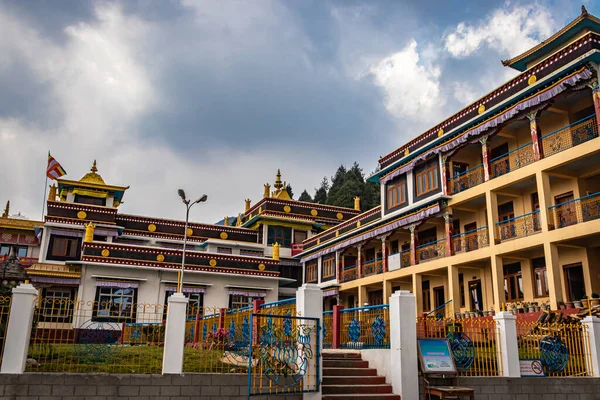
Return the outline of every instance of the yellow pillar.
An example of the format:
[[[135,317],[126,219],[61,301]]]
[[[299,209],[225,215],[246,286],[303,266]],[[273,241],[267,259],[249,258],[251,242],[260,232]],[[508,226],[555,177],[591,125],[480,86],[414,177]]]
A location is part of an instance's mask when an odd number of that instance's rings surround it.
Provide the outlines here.
[[[383,283],[383,298],[384,304],[389,304],[389,298],[391,297],[392,293],[392,281],[390,280],[384,280]]]
[[[498,221],[498,210],[497,195],[493,192],[489,191],[485,193],[486,197],[486,202],[488,225],[488,235],[489,241],[491,246],[495,245],[497,239],[496,224]]]
[[[533,272],[531,266],[531,259],[526,259],[520,261],[524,300],[529,302],[531,301],[535,301],[535,293],[533,277]]]
[[[558,309],[558,302],[564,299],[561,275],[561,268],[558,251],[558,248],[556,244],[548,243],[544,243],[544,250],[546,265],[550,303],[551,309],[555,310]]]
[[[365,286],[359,286],[358,289],[358,306],[361,307],[365,305],[363,304],[368,302],[368,296],[367,287]]]
[[[497,256],[491,256],[491,266],[493,289],[493,296],[494,310],[500,311],[502,308],[502,304],[506,302],[504,286],[504,281],[503,262],[501,257]]]
[[[447,270],[448,272],[448,292],[451,300],[453,301],[450,304],[450,308],[452,311],[452,318],[456,312],[460,312],[460,296],[459,273],[459,268],[453,265],[449,265]]]
[[[417,316],[419,316],[423,313],[422,290],[422,276],[414,272],[412,278],[413,287],[412,291],[414,295],[416,300]]]
[[[541,228],[543,233],[547,233],[549,229],[548,228],[549,216],[550,210],[548,209],[552,204],[552,198],[549,177],[547,173],[540,171],[536,171],[536,180],[538,195],[539,204],[540,210],[539,217]]]

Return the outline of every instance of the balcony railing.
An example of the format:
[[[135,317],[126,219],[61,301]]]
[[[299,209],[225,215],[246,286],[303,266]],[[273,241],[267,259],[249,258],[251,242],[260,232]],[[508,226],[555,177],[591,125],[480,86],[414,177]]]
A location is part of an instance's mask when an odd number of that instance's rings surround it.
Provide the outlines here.
[[[521,168],[534,162],[532,143],[527,143],[505,154],[491,160],[490,164],[491,168],[491,179],[505,174],[511,171]]]
[[[350,265],[352,266],[347,266],[343,268],[342,275],[342,282],[347,282],[352,281],[357,279],[357,274],[358,270],[357,265]]]
[[[483,163],[455,176],[448,179],[448,188],[449,194],[455,194],[470,188],[478,185],[484,182],[484,172]]]
[[[446,239],[443,239],[430,243],[418,246],[416,249],[418,262],[423,262],[425,261],[443,257],[446,255]]]
[[[362,264],[362,269],[363,273],[362,276],[368,276],[383,273],[383,263],[382,258],[376,258],[378,259],[369,260]]]
[[[411,254],[410,249],[406,249],[401,252],[401,266],[402,268],[407,267],[411,265]]]
[[[598,137],[598,127],[596,121],[595,115],[591,115],[574,123],[546,135],[542,137],[542,146],[544,157],[546,157],[563,151]]]
[[[481,248],[489,246],[489,242],[488,227],[484,226],[476,229],[457,234],[452,236],[454,250],[455,254],[472,251]]]
[[[303,244],[293,244],[291,248],[291,253],[292,257],[302,253],[303,249]]]
[[[536,211],[513,218],[512,218],[496,223],[496,234],[498,242],[503,242],[508,240],[527,236],[541,232],[540,215],[539,210]]]
[[[549,221],[550,229],[556,229],[593,220],[600,218],[600,191],[586,196],[549,207]]]

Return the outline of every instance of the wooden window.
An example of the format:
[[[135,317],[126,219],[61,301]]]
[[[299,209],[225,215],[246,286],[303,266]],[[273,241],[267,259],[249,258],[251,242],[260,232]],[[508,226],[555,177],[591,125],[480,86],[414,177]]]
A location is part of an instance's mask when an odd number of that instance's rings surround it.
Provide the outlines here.
[[[276,226],[268,226],[268,245],[272,245],[276,243],[283,247],[291,247],[292,237],[292,230],[291,228]]]
[[[576,207],[576,203],[572,201],[574,198],[572,190],[571,192],[560,194],[562,195],[555,196],[555,205],[560,205],[554,208],[555,218],[557,219],[558,227],[563,227],[571,225],[576,224],[578,220],[577,217]]]
[[[307,231],[296,230],[295,228],[294,233],[294,244],[302,244],[305,239],[306,241],[307,237]]]
[[[435,242],[437,241],[437,232],[436,228],[431,228],[417,233],[418,243],[419,245],[423,245]]]
[[[444,287],[441,286],[433,288],[435,304],[435,308],[441,307],[445,302],[445,294]]]
[[[317,280],[317,276],[318,268],[317,263],[313,263],[306,265],[306,283],[316,282]]]
[[[368,293],[369,303],[370,306],[376,305],[380,305],[384,304],[383,299],[383,291],[381,290],[375,290],[377,291],[372,291]]]
[[[224,254],[232,254],[232,248],[224,247],[217,247],[217,253]]]
[[[423,281],[422,284],[422,294],[423,308],[423,312],[427,312],[431,311],[430,287],[429,281]]]
[[[336,275],[335,262],[335,257],[331,257],[323,260],[322,262],[323,278],[328,278],[332,277]]]
[[[437,163],[436,163],[417,173],[415,179],[416,185],[416,195],[420,196],[435,190],[439,188],[439,176],[438,167]]]
[[[51,255],[57,257],[77,257],[77,248],[78,240],[76,239],[60,237],[54,237]]]
[[[204,293],[192,293],[184,292],[183,294],[189,301],[186,314],[188,321],[191,319],[195,319],[197,314],[203,315],[204,311],[203,302]],[[165,292],[165,297],[164,304],[167,305],[168,303],[168,299],[174,292],[169,290]],[[167,307],[165,307],[163,313],[163,319],[166,320],[167,314]]]
[[[549,295],[548,286],[546,265],[545,264],[545,257],[542,257],[531,260],[534,276],[535,297],[544,297]]]
[[[263,251],[259,250],[245,249],[240,249],[240,255],[249,256],[257,256],[262,257],[263,255]]]
[[[232,309],[237,309],[247,307],[252,305],[254,300],[256,299],[260,299],[262,297],[254,297],[242,295],[230,295],[229,302],[229,308]]]
[[[135,321],[135,303],[137,295],[137,288],[102,287],[97,287],[96,300],[93,312],[93,320],[112,322],[131,322]]]
[[[569,301],[579,300],[585,297],[585,280],[581,263],[576,263],[572,264],[566,265],[563,266],[565,277],[566,286],[567,292],[567,297]]]
[[[106,199],[102,198],[98,198],[90,196],[76,195],[75,196],[74,202],[76,203],[93,205],[98,206],[105,206],[106,204]]]
[[[406,181],[401,181],[401,182],[394,184],[387,185],[387,209],[391,209],[400,205],[406,203],[407,199],[406,192]]]
[[[524,297],[523,292],[523,287],[520,263],[513,263],[515,264],[504,265],[504,285],[506,300],[509,301],[523,300]]]

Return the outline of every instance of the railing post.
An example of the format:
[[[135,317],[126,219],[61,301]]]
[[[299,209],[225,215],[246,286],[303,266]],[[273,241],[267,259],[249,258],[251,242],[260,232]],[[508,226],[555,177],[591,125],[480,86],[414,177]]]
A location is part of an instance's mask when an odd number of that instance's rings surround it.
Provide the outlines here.
[[[252,318],[253,328],[252,326],[253,337],[252,339],[253,343],[258,343],[260,327],[260,317],[254,317]],[[257,300],[253,300],[253,314],[259,314],[261,313],[261,309],[265,302],[264,299],[255,299]]]
[[[342,305],[333,305],[332,329],[332,349],[339,349],[341,342],[341,312],[345,307]]]
[[[582,320],[582,324],[587,327],[587,331],[589,340],[585,340],[585,333],[583,338],[585,359],[586,361],[586,369],[589,375],[595,377],[600,377],[600,318],[593,316],[587,316]]]
[[[415,325],[416,319],[416,307],[415,296],[408,291],[402,290],[396,292],[389,298],[390,328],[390,365],[393,372],[391,382],[393,389],[393,393],[398,394],[404,399],[418,399],[419,395],[418,369],[417,346],[417,334]]]
[[[492,318],[498,323],[497,336],[498,334],[497,341],[498,362],[501,362],[502,376],[509,377],[520,377],[520,367],[517,342],[516,316],[509,312],[499,312]]]
[[[4,353],[0,373],[24,373],[29,346],[34,310],[34,303],[39,292],[30,284],[26,283],[12,289],[12,300],[9,317],[4,346]]]
[[[174,293],[168,299],[167,318],[166,322],[165,337],[163,352],[163,363],[162,374],[178,374],[182,373],[184,352],[185,334],[185,330],[186,318],[186,311],[189,300],[181,293]]]
[[[323,328],[323,292],[316,284],[303,284],[298,290],[296,296],[296,308],[299,316],[310,318],[319,318],[321,330]],[[307,366],[308,370],[312,367],[317,369],[317,376],[319,387],[318,392],[312,393],[303,393],[303,399],[308,400],[320,400],[322,397],[321,389],[322,373],[322,357],[317,356],[321,353],[319,348],[314,354],[316,355],[314,359],[315,364]],[[316,331],[317,344],[321,343],[322,331]],[[303,385],[308,385],[310,384],[310,379],[303,379]],[[305,390],[310,388],[305,386]]]

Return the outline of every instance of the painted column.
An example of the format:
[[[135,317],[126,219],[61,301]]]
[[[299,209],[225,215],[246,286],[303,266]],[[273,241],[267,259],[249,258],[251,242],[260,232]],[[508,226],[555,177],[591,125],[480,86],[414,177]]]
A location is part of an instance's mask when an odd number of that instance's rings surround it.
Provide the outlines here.
[[[417,263],[416,250],[416,240],[415,233],[416,225],[411,225],[409,226],[410,234],[410,255],[411,265],[416,265]]]
[[[368,297],[367,286],[359,286],[358,289],[358,307],[361,307],[365,305],[365,303],[368,303]]]
[[[252,318],[253,327],[252,328],[253,336],[253,340],[254,344],[259,342],[260,322],[260,317],[257,316]],[[253,313],[255,314],[259,314],[261,313],[261,309],[264,303],[265,303],[264,299],[255,299],[257,300],[253,300]]]
[[[539,161],[543,156],[543,149],[542,145],[541,134],[540,119],[541,111],[538,110],[527,115],[530,122],[530,128],[532,143],[532,149],[533,153],[534,161]]]
[[[385,236],[381,238],[382,256],[382,265],[383,273],[389,272],[388,271],[388,263],[387,236]]]
[[[445,195],[449,195],[448,185],[449,165],[446,155],[442,155],[441,158],[441,173],[442,193]]]
[[[340,349],[341,327],[341,312],[344,308],[342,304],[333,306],[332,337],[332,349]]]
[[[415,297],[416,295],[416,313],[419,314],[423,312],[423,307],[422,284],[422,275],[415,272],[412,276],[413,290],[412,292]]]
[[[592,90],[592,94],[594,106],[596,117],[596,122],[598,126],[598,130],[600,131],[600,86],[597,79],[595,79],[588,85]],[[598,71],[598,69],[596,66],[596,70]]]
[[[359,245],[358,247],[357,266],[357,279],[363,278],[362,277],[363,273],[362,268],[362,245]]]
[[[339,250],[335,252],[335,257],[336,275],[336,281],[339,282],[341,278],[341,273],[339,260],[340,258],[340,252]]]
[[[484,174],[484,181],[489,181],[491,176],[490,152],[490,150],[488,146],[488,136],[483,137],[478,140],[481,144],[482,148],[482,155]]]
[[[501,362],[502,372],[502,376],[507,377],[520,377],[520,367],[517,341],[516,316],[509,312],[499,312],[493,317],[498,325],[497,349],[498,355],[497,359]]]
[[[563,300],[563,291],[561,281],[561,267],[559,258],[557,245],[552,243],[544,243],[544,253],[546,264],[549,296],[550,298],[550,306],[552,310],[558,310],[558,302]]]
[[[461,302],[460,294],[459,273],[459,268],[454,265],[448,265],[448,285],[450,296],[452,300],[450,307],[452,311],[452,315],[449,317],[454,317],[455,313],[460,312]]]
[[[320,322],[319,324],[320,328],[314,335],[310,335],[311,342],[314,343],[322,333],[323,325],[323,292],[316,284],[303,284],[298,290],[296,294],[296,306],[298,315],[309,318],[318,318]],[[316,353],[309,361],[307,368],[307,374],[318,377],[322,382],[322,357],[315,357]],[[303,393],[303,400],[319,400],[323,397],[321,391],[314,393]],[[312,389],[309,385],[315,384],[309,379],[303,379],[304,390],[308,390]],[[312,322],[303,322],[307,324],[312,324]],[[315,369],[319,370],[315,374]]]
[[[554,220],[555,215],[549,208],[552,204],[552,196],[550,184],[550,178],[547,172],[536,171],[536,181],[539,205],[539,220],[542,232],[544,233],[548,232],[549,228],[548,223],[550,222],[552,226],[556,226],[557,221]]]
[[[185,338],[185,331],[184,327],[186,322],[186,311],[189,300],[181,293],[174,293],[168,299],[168,305],[165,334],[163,353],[163,365],[162,374],[181,374],[183,367],[184,346]]]
[[[582,320],[582,324],[587,327],[589,338],[589,342],[583,339],[584,349],[584,354],[590,354],[590,356],[586,358],[586,366],[588,371],[592,371],[592,376],[596,377],[600,377],[600,318],[592,316],[587,316]]]
[[[446,247],[445,249],[446,253],[446,257],[454,255],[454,249],[452,237],[453,235],[453,218],[449,211],[444,212],[445,228]]]
[[[417,334],[415,326],[416,316],[416,307],[415,296],[408,291],[401,290],[395,292],[391,297],[389,302],[390,310],[390,362],[391,370],[394,371],[392,378],[393,393],[400,395],[402,399],[406,399],[415,400],[419,398],[418,364],[417,349]]]
[[[502,310],[502,306],[505,301],[504,279],[503,262],[501,257],[492,255],[491,258],[492,286],[493,284],[493,297],[492,295],[495,310]]]
[[[20,374],[24,372],[25,368],[29,345],[34,309],[34,303],[39,292],[30,284],[26,283],[12,289],[12,300],[8,325],[6,332],[4,347],[4,353],[0,373],[9,373]]]
[[[490,246],[494,246],[498,238],[498,233],[496,230],[496,224],[498,221],[498,213],[497,194],[494,192],[488,191],[485,193],[486,197],[486,205],[488,229],[488,238]]]

